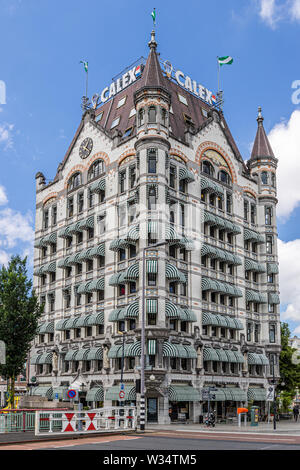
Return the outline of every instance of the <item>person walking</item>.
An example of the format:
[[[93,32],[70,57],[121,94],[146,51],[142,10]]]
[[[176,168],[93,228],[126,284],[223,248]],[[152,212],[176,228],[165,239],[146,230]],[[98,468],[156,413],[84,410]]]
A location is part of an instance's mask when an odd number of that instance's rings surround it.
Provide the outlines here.
[[[293,409],[293,413],[295,422],[299,421],[298,420],[299,414],[299,409],[298,405],[295,405]]]

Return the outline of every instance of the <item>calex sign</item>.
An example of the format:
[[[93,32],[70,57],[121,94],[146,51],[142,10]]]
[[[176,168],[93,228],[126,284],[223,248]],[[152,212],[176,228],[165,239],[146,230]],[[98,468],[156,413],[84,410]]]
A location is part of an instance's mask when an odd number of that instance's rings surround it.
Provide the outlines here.
[[[170,79],[172,75],[179,85],[195,95],[201,99],[207,102],[208,104],[213,105],[216,103],[216,96],[209,90],[205,87],[193,80],[188,76],[184,74],[181,70],[175,70],[172,65],[169,61],[164,61],[164,67],[167,75]]]
[[[134,67],[126,72],[120,77],[115,81],[114,80],[108,88],[108,86],[103,89],[100,95],[98,94],[93,95],[92,100],[95,109],[100,103],[104,103],[137,80],[137,79],[141,77],[142,71],[142,64]]]

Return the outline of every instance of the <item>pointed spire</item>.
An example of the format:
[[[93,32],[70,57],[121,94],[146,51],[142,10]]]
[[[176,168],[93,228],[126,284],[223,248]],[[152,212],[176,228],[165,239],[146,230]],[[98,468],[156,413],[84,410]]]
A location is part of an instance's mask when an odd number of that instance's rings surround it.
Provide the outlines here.
[[[148,43],[150,50],[140,83],[142,89],[144,87],[149,87],[153,88],[157,87],[167,89],[165,82],[165,79],[162,72],[159,62],[158,56],[156,51],[157,43],[155,37],[155,32],[156,31],[152,30],[151,35],[151,39],[149,43]]]
[[[259,106],[257,120],[258,126],[256,135],[251,155],[250,160],[255,160],[255,159],[268,157],[275,158],[274,154],[263,126],[264,119],[262,115],[262,110]]]

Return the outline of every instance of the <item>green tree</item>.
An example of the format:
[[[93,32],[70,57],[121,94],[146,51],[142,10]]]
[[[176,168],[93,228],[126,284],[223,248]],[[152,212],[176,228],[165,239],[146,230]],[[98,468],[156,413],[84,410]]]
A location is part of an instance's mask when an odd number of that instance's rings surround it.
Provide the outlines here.
[[[296,350],[289,345],[290,331],[287,323],[281,323],[281,351],[279,361],[280,372],[281,380],[285,385],[279,384],[277,388],[278,392],[285,391],[285,397],[290,396],[291,398],[295,395],[295,391],[296,387],[300,385],[300,364],[295,364],[292,358],[293,354]]]
[[[0,365],[0,374],[6,378],[9,382],[10,402],[14,404],[15,386],[15,379],[24,367],[31,344],[37,332],[38,324],[43,308],[39,303],[37,297],[32,289],[32,281],[28,279],[26,266],[27,258],[22,259],[18,256],[12,256],[10,261],[7,267],[3,266],[0,272],[0,340],[4,341],[6,345],[6,361],[5,365]]]

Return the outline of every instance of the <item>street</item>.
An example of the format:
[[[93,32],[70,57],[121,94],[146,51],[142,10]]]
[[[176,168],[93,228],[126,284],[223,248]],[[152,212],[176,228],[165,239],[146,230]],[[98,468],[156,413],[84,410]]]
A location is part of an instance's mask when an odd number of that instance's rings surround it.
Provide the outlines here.
[[[118,436],[101,436],[89,437],[78,440],[73,439],[62,441],[24,443],[1,446],[1,450],[76,450],[117,451],[121,450],[125,451],[146,450],[171,450],[175,451],[182,450],[274,450],[300,450],[300,435],[245,434],[226,432],[212,432],[172,431],[164,430],[150,433]]]

